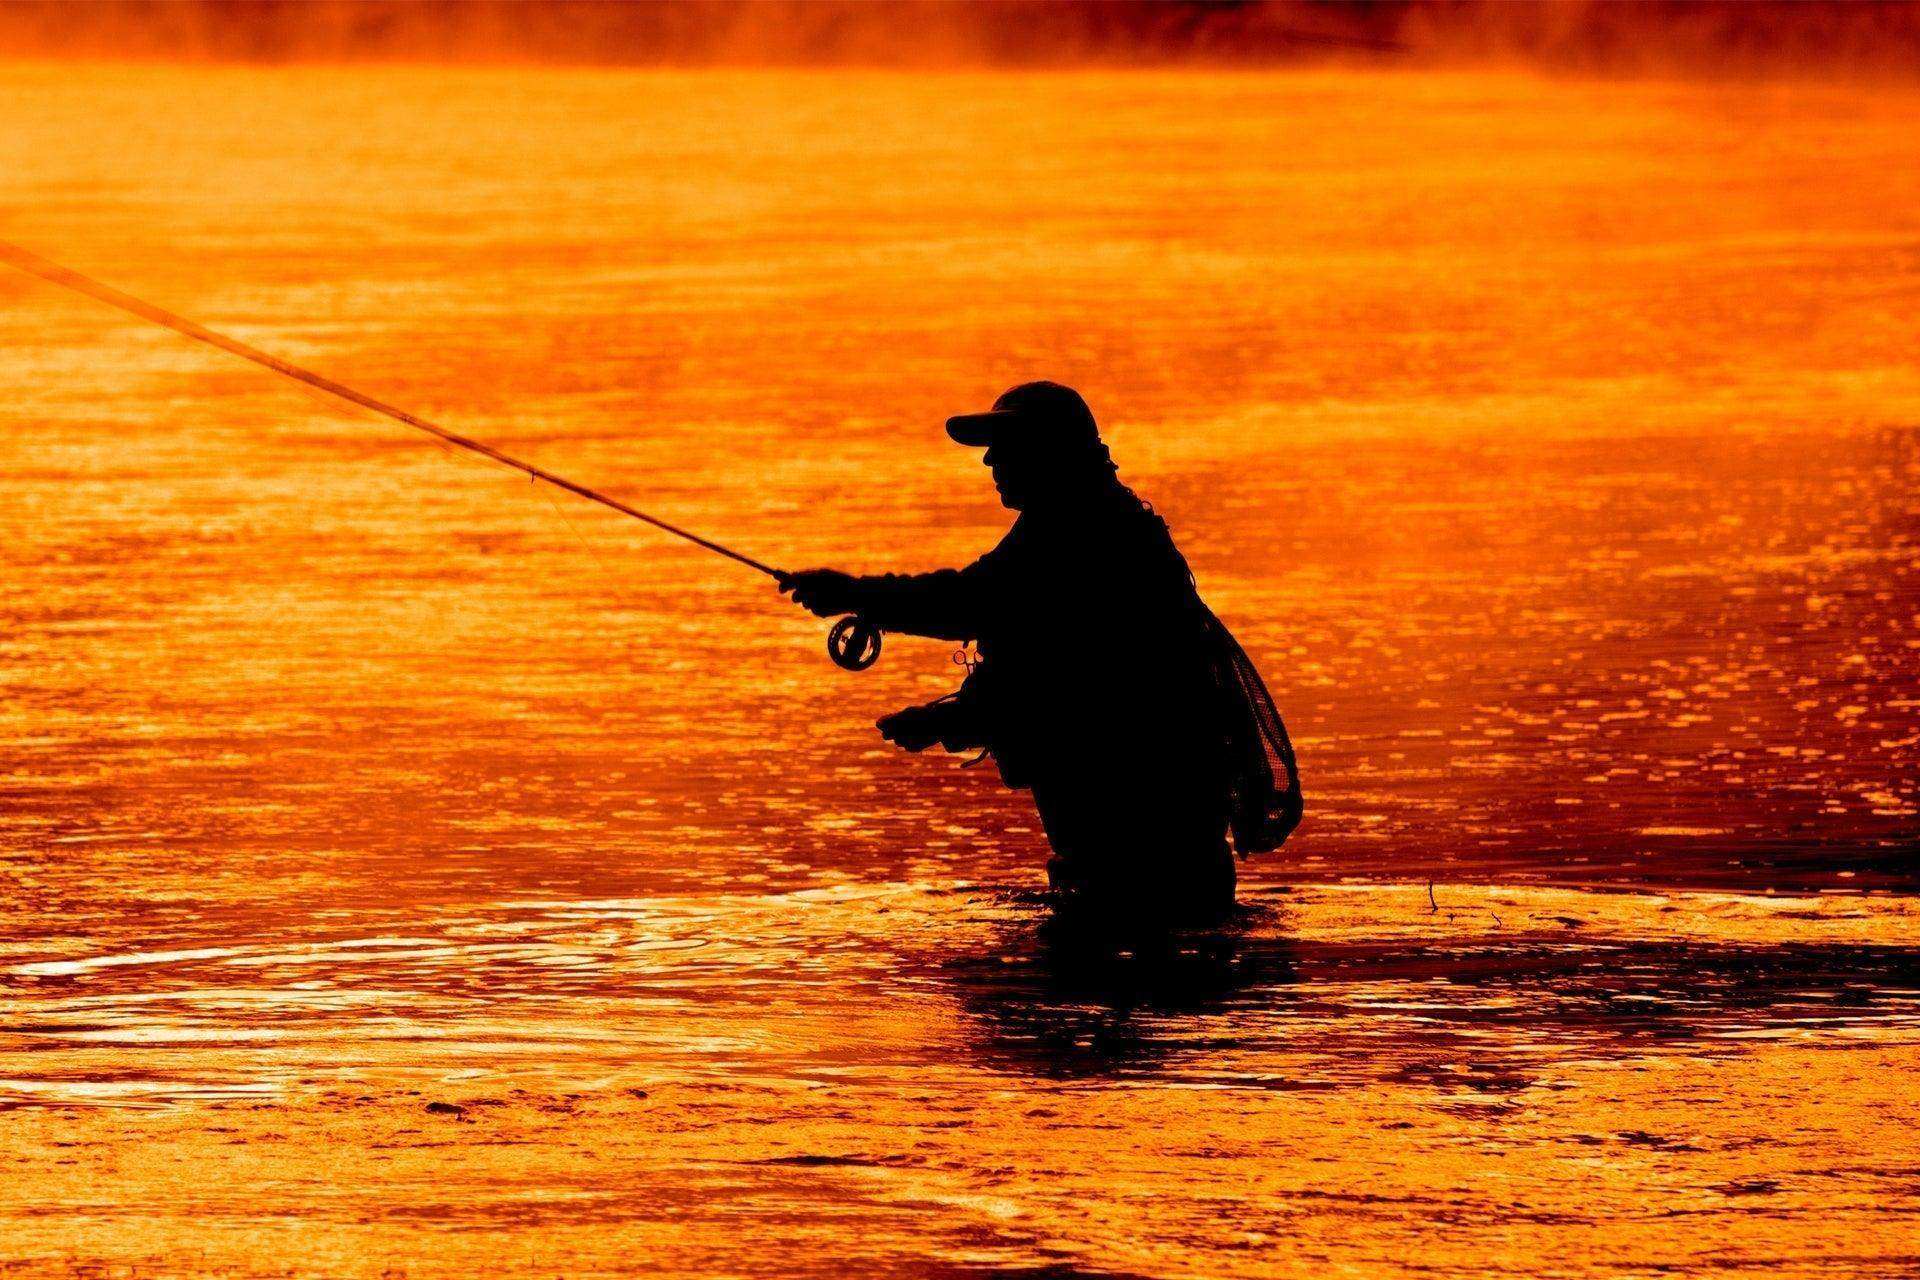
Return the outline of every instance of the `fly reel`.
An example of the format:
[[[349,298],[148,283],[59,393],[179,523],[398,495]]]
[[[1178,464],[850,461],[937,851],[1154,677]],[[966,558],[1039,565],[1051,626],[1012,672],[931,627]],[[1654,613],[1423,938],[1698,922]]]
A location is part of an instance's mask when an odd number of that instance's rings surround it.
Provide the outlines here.
[[[828,631],[826,647],[832,661],[842,669],[856,672],[865,670],[877,662],[881,649],[881,629],[870,621],[858,615],[849,614],[838,619]]]

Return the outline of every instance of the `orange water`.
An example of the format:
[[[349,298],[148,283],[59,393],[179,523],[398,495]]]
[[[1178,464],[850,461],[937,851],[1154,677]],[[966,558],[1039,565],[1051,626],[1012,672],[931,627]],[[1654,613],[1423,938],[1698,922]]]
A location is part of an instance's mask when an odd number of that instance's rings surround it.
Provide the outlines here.
[[[1130,480],[1172,521],[1208,597],[1263,665],[1301,746],[1311,816],[1285,854],[1247,866],[1245,927],[1172,960],[1105,968],[1036,940],[1039,839],[1025,804],[982,773],[882,750],[870,719],[955,684],[947,646],[900,637],[863,677],[827,665],[817,627],[751,574],[25,277],[0,284],[0,846],[11,905],[0,933],[0,1262],[155,1273],[995,1273],[1639,1273],[1663,1266],[1896,1273],[1914,1254],[1920,935],[1913,881],[1920,658],[1920,374],[1910,358],[1920,261],[1920,96],[1832,87],[1557,83],[1516,77],[1357,74],[944,76],[60,67],[0,69],[0,234],[781,564],[924,569],[977,555],[1006,523],[973,456],[943,445],[940,418],[1033,375],[1085,389]]]

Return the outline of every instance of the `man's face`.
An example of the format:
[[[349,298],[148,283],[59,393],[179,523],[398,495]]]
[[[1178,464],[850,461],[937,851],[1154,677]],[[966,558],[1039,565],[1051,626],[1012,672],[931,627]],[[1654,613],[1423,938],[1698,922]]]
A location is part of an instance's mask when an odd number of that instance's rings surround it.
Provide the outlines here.
[[[1023,511],[1033,497],[1039,470],[1030,451],[1006,442],[996,442],[986,450],[983,461],[990,469],[1002,504],[1010,510]]]

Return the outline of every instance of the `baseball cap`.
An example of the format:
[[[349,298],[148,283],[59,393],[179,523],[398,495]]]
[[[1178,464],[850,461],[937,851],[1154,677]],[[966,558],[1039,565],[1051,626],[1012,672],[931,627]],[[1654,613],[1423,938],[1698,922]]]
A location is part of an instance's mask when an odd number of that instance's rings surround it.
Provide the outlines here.
[[[1015,437],[1063,451],[1100,443],[1095,419],[1081,395],[1069,387],[1050,381],[1034,381],[1015,386],[1001,395],[988,412],[951,416],[946,423],[949,436],[959,444],[982,448]]]

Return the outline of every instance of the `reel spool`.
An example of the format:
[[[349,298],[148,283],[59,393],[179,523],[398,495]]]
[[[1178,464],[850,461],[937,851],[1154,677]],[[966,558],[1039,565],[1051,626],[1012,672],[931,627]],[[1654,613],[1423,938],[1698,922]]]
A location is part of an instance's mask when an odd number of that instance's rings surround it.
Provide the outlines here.
[[[882,630],[861,616],[849,614],[837,620],[828,631],[826,647],[832,661],[843,670],[858,672],[870,667],[879,659]]]

